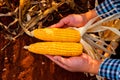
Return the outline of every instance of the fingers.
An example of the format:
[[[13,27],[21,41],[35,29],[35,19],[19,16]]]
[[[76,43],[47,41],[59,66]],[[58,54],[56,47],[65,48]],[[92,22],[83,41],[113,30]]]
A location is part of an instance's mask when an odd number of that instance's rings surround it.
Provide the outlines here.
[[[63,21],[61,21],[49,27],[53,28],[57,28],[64,27],[64,25],[65,25]]]
[[[47,55],[43,55],[46,56],[48,58],[53,61],[53,56]]]
[[[64,24],[62,23],[57,23],[49,27],[54,28],[58,28],[63,27]]]
[[[60,56],[56,56],[44,55],[47,57],[58,65],[63,68],[69,71],[72,71],[70,67],[67,65],[65,64],[67,64],[66,60],[67,62],[66,58],[64,58]]]
[[[69,64],[69,59],[61,57],[62,56],[55,56],[54,59],[58,61],[62,64],[68,66],[69,65],[68,62]]]
[[[66,17],[62,19],[57,23],[49,27],[53,28],[56,28],[65,27],[69,25],[69,21],[68,17]]]

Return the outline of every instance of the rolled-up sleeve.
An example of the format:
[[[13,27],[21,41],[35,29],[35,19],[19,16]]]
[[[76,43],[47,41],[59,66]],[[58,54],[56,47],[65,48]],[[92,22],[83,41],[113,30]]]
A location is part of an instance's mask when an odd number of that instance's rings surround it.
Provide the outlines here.
[[[104,2],[98,5],[95,9],[97,13],[97,14],[101,16],[101,18],[104,18],[109,16],[115,13],[116,13],[120,12],[120,0],[105,0]]]
[[[105,59],[100,66],[99,73],[98,75],[106,78],[112,80],[120,80],[120,59]]]

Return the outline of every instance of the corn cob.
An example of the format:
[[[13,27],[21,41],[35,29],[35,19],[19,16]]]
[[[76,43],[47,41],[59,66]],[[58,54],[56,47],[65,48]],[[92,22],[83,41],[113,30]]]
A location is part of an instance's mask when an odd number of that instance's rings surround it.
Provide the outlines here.
[[[79,42],[80,40],[80,35],[79,31],[76,30],[71,28],[45,28],[43,29],[37,29],[32,31],[33,36],[41,40],[47,41],[60,42]]]
[[[35,43],[25,47],[23,47],[29,50],[29,51],[37,54],[45,54],[54,55],[69,56],[75,56],[80,55],[83,51],[83,47],[80,43],[66,42],[37,42],[39,43]]]

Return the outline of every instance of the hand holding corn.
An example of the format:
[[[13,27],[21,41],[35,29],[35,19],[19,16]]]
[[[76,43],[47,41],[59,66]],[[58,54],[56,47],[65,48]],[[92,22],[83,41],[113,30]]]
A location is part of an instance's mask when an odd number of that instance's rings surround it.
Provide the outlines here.
[[[93,13],[93,11],[89,11],[91,12],[85,14],[79,15],[74,14],[70,15],[69,15],[61,20],[57,23],[51,26],[49,26],[53,28],[41,29],[37,29],[33,31],[32,32],[33,36],[44,41],[48,41],[49,43],[50,44],[46,43],[43,43],[45,44],[41,46],[40,44],[42,43],[37,43],[29,46],[31,46],[30,48],[28,45],[27,49],[28,47],[28,50],[36,53],[43,54],[57,55],[66,56],[74,56],[79,55],[81,54],[83,50],[83,46],[79,43],[76,43],[80,41],[81,37],[79,31],[72,29],[68,28],[64,29],[60,29],[61,26],[62,27],[67,27],[71,26],[71,27],[73,26],[80,27],[86,24],[90,18],[86,16],[90,13]],[[43,48],[44,47],[46,47],[42,50],[44,51],[47,51],[45,52],[40,52],[43,51],[38,48]],[[37,50],[37,49],[39,50],[37,51],[36,52],[34,49],[36,45],[37,46],[36,49]],[[76,49],[79,49],[77,50],[76,51],[80,51],[76,53],[75,51],[74,50]],[[64,54],[64,50],[67,50],[69,50],[67,51]],[[67,46],[65,42],[67,42],[67,45],[69,42],[69,47],[68,44]],[[52,51],[50,49],[54,50],[51,52],[47,52],[50,51]],[[62,42],[58,44],[57,42]],[[53,46],[50,45],[54,44],[54,46]],[[56,44],[57,46],[56,48],[55,46]],[[79,48],[75,48],[77,47],[79,46]],[[69,51],[73,51],[72,53]],[[57,51],[58,52],[55,52],[53,51]],[[57,29],[58,27],[59,29]],[[74,49],[72,50],[70,49]],[[51,43],[52,42],[54,43]],[[74,45],[76,46],[73,46]],[[65,48],[67,49],[64,49]]]
[[[96,11],[92,10],[90,10],[90,11],[83,14],[72,14],[67,16],[63,18],[57,23],[53,25],[49,26],[51,27],[54,28],[52,27],[56,28],[67,27],[71,27],[69,26],[74,27],[82,27],[91,19],[97,16],[97,15]]]
[[[45,55],[47,57],[58,65],[66,70],[73,72],[85,72],[94,74],[98,74],[99,67],[102,61],[96,60],[92,58],[90,58],[92,57],[84,53],[83,52],[80,56],[68,57],[66,58],[61,56],[57,56]]]

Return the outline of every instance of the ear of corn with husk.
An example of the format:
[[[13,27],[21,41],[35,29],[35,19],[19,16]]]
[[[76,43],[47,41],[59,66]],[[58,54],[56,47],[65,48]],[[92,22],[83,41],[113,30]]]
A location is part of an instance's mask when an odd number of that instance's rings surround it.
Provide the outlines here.
[[[76,43],[79,42],[78,44],[82,44],[86,52],[91,56],[92,56],[92,58],[96,59],[95,55],[96,56],[95,52],[96,53],[96,49],[100,49],[110,54],[115,54],[115,52],[113,48],[111,47],[110,51],[105,48],[105,46],[108,46],[108,44],[107,44],[102,40],[98,39],[95,37],[90,37],[90,34],[89,36],[85,35],[88,34],[90,32],[98,32],[107,30],[111,30],[112,31],[119,36],[120,36],[120,32],[117,29],[108,27],[107,26],[103,26],[99,25],[101,24],[106,21],[106,22],[112,20],[116,19],[119,15],[120,16],[119,14],[114,14],[116,15],[113,15],[102,20],[96,22],[96,19],[97,21],[98,17],[96,17],[89,21],[85,26],[78,28],[73,28],[75,29],[68,28],[64,29],[63,27],[63,29],[59,28],[51,28],[39,29],[33,30],[31,33],[33,34],[31,35],[39,39],[46,41],[52,41],[49,43],[54,42],[67,42],[71,43],[72,42]],[[62,55],[60,54],[65,52],[59,52],[57,53],[52,53],[54,54],[49,53],[52,55],[57,55],[59,54]],[[44,49],[44,51],[50,49],[48,48],[52,49],[54,47],[48,47]],[[49,54],[47,53],[38,51],[38,53]],[[97,42],[100,42],[102,45],[97,44]],[[66,47],[66,44],[64,44],[63,49],[65,45]],[[38,46],[38,44],[34,44],[37,46]],[[97,53],[98,55],[102,55],[98,53]],[[88,46],[90,47],[86,47],[86,45]],[[29,50],[29,51],[33,48],[27,50]],[[56,47],[54,50],[56,51]],[[104,58],[103,56],[100,57]],[[57,49],[58,51],[60,50],[58,49]],[[72,48],[74,47],[73,45]],[[67,47],[70,48],[72,47]],[[36,51],[35,53],[37,53]],[[96,27],[98,28],[95,28]],[[65,54],[66,56],[66,53]]]
[[[46,42],[40,42],[32,44],[26,47],[23,47],[34,53],[41,54],[57,55],[66,56],[76,56],[80,55],[83,51],[83,47],[82,44],[78,43],[79,42],[81,37],[80,38],[80,33],[79,31],[72,28],[43,28],[39,29],[36,29],[31,32],[34,37],[44,41],[48,41]]]
[[[35,43],[28,46],[23,47],[26,48],[30,51],[37,54],[46,54],[53,55],[68,56],[76,56],[80,55],[83,51],[83,49],[82,44],[71,42],[37,42],[39,43]]]
[[[53,41],[58,42],[79,42],[80,40],[80,32],[74,29],[70,28],[43,28],[39,29],[36,29],[32,31],[32,35],[37,38],[41,40],[48,41],[52,41],[55,42]]]

